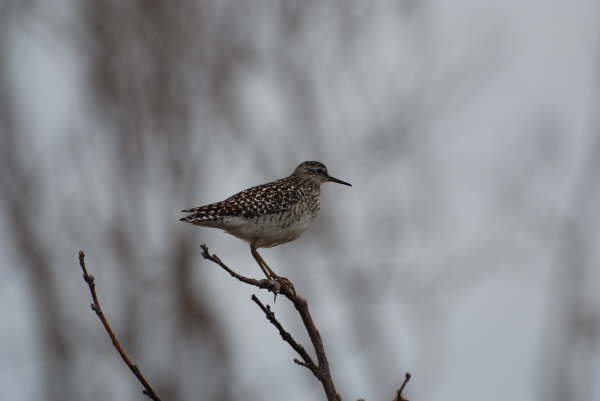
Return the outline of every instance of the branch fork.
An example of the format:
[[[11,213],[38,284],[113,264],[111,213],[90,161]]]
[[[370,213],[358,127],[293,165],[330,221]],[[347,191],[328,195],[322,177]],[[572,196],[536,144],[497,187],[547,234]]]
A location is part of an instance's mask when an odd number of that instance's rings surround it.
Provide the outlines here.
[[[202,251],[202,256],[218,265],[233,277],[242,282],[272,292],[276,295],[280,294],[287,298],[296,308],[307,331],[316,355],[316,362],[302,345],[298,343],[277,319],[270,306],[263,304],[256,295],[252,295],[251,299],[261,310],[267,319],[278,331],[283,340],[301,357],[293,359],[294,363],[309,370],[321,383],[328,401],[341,401],[341,397],[337,392],[330,371],[329,366],[322,339],[309,311],[307,300],[297,294],[291,287],[283,286],[278,282],[266,279],[258,280],[241,275],[229,267],[216,255],[210,253],[206,245],[201,245]],[[92,300],[91,308],[98,317],[116,349],[124,362],[144,388],[142,393],[154,401],[161,401],[141,372],[138,366],[133,363],[118,340],[101,307],[96,291],[95,279],[93,275],[89,274],[85,262],[85,254],[80,250],[79,255],[79,264],[83,272],[83,278],[89,288]],[[411,377],[410,373],[406,373],[404,381],[398,390],[393,401],[408,401],[402,393]]]
[[[283,340],[301,357],[293,360],[297,365],[307,368],[321,383],[328,401],[341,401],[341,397],[337,392],[332,378],[322,339],[309,311],[307,300],[298,295],[287,286],[282,286],[274,280],[258,280],[241,275],[236,272],[228,266],[215,254],[211,254],[207,246],[202,244],[202,256],[218,265],[233,277],[242,282],[271,292],[285,296],[294,306],[298,312],[308,333],[317,357],[316,363],[303,346],[296,341],[277,319],[270,306],[262,303],[256,295],[252,295],[251,299],[262,311],[267,319],[278,331]],[[407,372],[404,381],[397,393],[394,401],[408,401],[401,395],[411,376]]]

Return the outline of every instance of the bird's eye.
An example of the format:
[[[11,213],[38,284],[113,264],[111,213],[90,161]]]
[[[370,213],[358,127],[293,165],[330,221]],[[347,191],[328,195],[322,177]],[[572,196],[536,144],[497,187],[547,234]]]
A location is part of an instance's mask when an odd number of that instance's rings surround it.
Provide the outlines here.
[[[324,174],[325,173],[324,169],[320,168],[318,168],[317,167],[316,172],[320,174]]]

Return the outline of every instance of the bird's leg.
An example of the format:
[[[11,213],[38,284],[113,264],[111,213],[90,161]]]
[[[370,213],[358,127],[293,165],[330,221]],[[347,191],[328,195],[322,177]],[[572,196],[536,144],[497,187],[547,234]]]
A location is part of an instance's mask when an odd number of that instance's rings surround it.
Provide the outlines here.
[[[268,280],[274,280],[274,278],[271,273],[273,272],[269,268],[264,266],[263,263],[264,262],[261,257],[258,253],[254,245],[252,243],[250,246],[252,255],[265,275]]]
[[[295,289],[293,285],[290,280],[285,277],[277,275],[268,265],[261,256],[258,252],[254,245],[251,245],[251,251],[253,256],[269,280],[275,280],[283,286],[288,287],[294,295],[296,294]]]

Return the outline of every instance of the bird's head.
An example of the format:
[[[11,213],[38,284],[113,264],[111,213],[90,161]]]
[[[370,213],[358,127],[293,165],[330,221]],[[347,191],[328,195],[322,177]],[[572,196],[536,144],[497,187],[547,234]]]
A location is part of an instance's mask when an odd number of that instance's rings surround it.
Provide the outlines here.
[[[333,182],[344,185],[351,186],[351,184],[333,177],[329,175],[326,167],[323,163],[316,161],[306,161],[297,166],[292,175],[312,179],[316,181],[320,184],[326,182]]]

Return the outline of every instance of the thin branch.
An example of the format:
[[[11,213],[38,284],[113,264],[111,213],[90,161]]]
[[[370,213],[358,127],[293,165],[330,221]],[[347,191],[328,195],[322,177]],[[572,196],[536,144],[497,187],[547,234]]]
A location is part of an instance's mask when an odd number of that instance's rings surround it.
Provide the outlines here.
[[[265,279],[259,280],[243,276],[232,270],[231,268],[224,264],[216,254],[210,254],[208,248],[205,244],[201,244],[202,256],[206,259],[211,261],[217,264],[233,277],[240,281],[250,285],[252,285],[262,289],[266,289],[275,294],[281,293],[289,298],[293,295],[289,289],[285,287],[283,287],[277,282]]]
[[[300,366],[306,367],[308,369],[312,371],[309,365],[306,363],[294,357],[293,362],[299,365]]]
[[[295,307],[298,311],[309,335],[317,356],[320,374],[325,376],[324,379],[330,378],[329,366],[322,339],[309,311],[307,302],[305,298],[296,295],[293,302]],[[317,376],[320,379],[321,381],[321,377]],[[332,387],[333,383],[331,383]]]
[[[295,359],[294,362],[309,369],[317,378],[319,374],[318,369],[314,362],[302,345],[295,341],[291,334],[285,330],[281,324],[276,318],[274,312],[271,310],[269,305],[265,305],[260,301],[256,295],[252,295],[251,299],[254,301],[265,314],[267,318],[278,330],[283,340],[286,342],[302,357],[303,361]]]
[[[268,321],[276,327],[283,340],[289,344],[300,356],[304,360],[294,359],[294,363],[309,369],[317,379],[321,382],[327,397],[328,401],[342,401],[335,389],[322,339],[310,313],[306,299],[298,295],[285,286],[280,286],[277,282],[265,279],[259,280],[240,275],[228,266],[215,254],[210,254],[207,246],[202,244],[202,256],[218,265],[233,277],[242,282],[274,293],[283,295],[292,302],[298,312],[309,335],[317,357],[317,365],[313,360],[302,345],[295,341],[291,334],[284,329],[282,325],[276,318],[269,305],[265,305],[253,294],[251,298],[264,313]],[[406,373],[404,381],[396,394],[394,401],[409,401],[403,397],[402,393],[411,377],[410,373]]]
[[[411,377],[411,374],[407,372],[405,375],[405,378],[401,386],[398,390],[395,398],[394,401],[408,401],[407,399],[403,397],[402,393],[404,389]]]
[[[285,331],[281,325],[275,318],[273,313],[268,307],[263,305],[254,295],[252,299],[261,309],[265,314],[268,320],[278,329],[280,334],[305,361],[294,360],[294,362],[309,369],[321,383],[328,401],[341,401],[341,398],[337,392],[331,375],[327,358],[321,336],[311,316],[306,299],[293,292],[289,287],[280,285],[277,282],[268,280],[258,280],[246,277],[239,274],[223,263],[217,255],[209,253],[207,245],[202,245],[202,256],[206,259],[211,261],[217,264],[233,277],[244,283],[255,286],[262,289],[266,289],[276,294],[282,294],[293,303],[301,318],[308,333],[316,354],[318,363],[316,366],[304,348],[299,344]]]
[[[83,271],[83,278],[89,288],[93,302],[91,305],[92,310],[94,311],[102,323],[112,342],[124,362],[144,387],[143,393],[151,399],[155,401],[161,401],[143,375],[137,365],[132,362],[123,348],[120,344],[101,308],[95,288],[95,279],[93,275],[88,274],[84,259],[85,255],[82,250],[79,253],[79,263]]]

